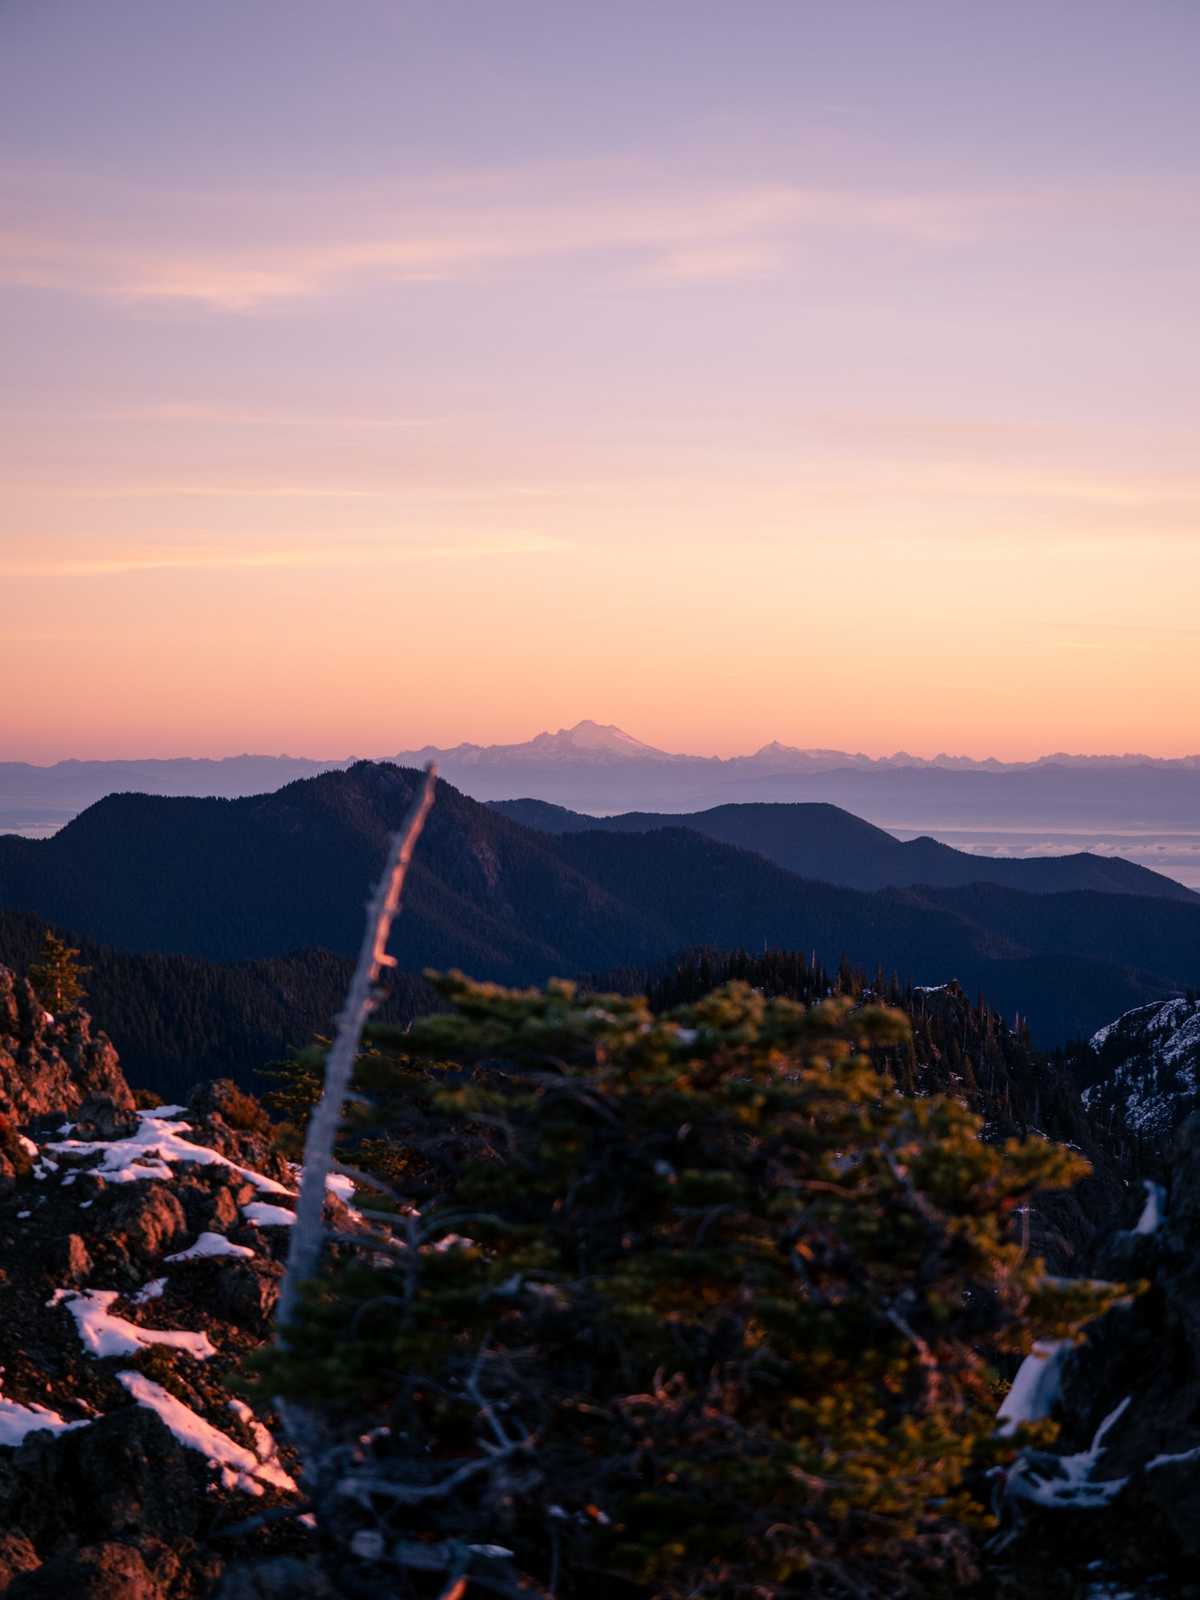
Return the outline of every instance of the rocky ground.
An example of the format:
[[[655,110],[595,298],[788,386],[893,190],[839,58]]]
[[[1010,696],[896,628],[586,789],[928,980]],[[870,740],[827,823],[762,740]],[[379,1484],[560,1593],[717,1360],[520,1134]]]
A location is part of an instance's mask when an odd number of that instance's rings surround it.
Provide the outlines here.
[[[205,1084],[185,1107],[137,1108],[108,1041],[94,1037],[82,1013],[61,1027],[38,1008],[27,986],[0,972],[0,1590],[19,1600],[70,1594],[92,1600],[188,1600],[194,1596],[321,1592],[314,1568],[288,1560],[311,1552],[313,1538],[288,1461],[273,1439],[274,1417],[253,1394],[242,1364],[269,1331],[294,1202],[295,1174],[256,1125],[255,1107],[229,1085]],[[285,1513],[258,1530],[234,1531],[271,1509]],[[339,1194],[329,1196],[343,1226],[354,1226]],[[271,1561],[259,1579],[245,1565],[256,1558]]]

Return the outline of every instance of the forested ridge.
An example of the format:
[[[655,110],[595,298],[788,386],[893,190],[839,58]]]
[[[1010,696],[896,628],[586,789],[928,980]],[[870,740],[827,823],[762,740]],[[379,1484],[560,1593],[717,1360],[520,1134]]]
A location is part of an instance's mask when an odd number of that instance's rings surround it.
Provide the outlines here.
[[[456,967],[505,982],[536,982],[630,963],[644,966],[686,947],[814,949],[827,966],[846,956],[869,971],[879,962],[914,982],[936,984],[955,978],[1009,1016],[1025,1015],[1037,1043],[1049,1046],[1091,1032],[1122,1010],[1184,990],[1200,964],[1200,902],[1091,892],[1033,895],[995,885],[863,891],[799,877],[761,855],[679,827],[631,834],[588,832],[552,836],[521,826],[444,784],[392,947],[403,971]],[[0,896],[6,910],[34,912],[63,929],[115,948],[240,962],[273,959],[307,947],[347,955],[356,945],[361,906],[352,886],[378,872],[385,840],[408,804],[416,774],[390,765],[365,763],[241,801],[111,796],[49,840],[0,839]]]

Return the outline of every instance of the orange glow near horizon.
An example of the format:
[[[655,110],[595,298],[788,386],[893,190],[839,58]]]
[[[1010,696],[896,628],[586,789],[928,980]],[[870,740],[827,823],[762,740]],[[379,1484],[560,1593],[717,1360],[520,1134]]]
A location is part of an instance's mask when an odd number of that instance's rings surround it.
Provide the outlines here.
[[[732,755],[764,744],[1025,759],[1053,752],[1185,755],[1200,749],[1200,472],[1194,455],[1198,128],[1191,75],[1200,18],[1110,9],[1085,32],[1042,7],[885,6],[697,8],[693,4],[426,8],[363,0],[352,29],[338,8],[294,0],[283,46],[268,7],[65,4],[0,13],[8,134],[0,172],[0,324],[11,381],[0,403],[0,760],[233,753],[386,754],[427,744],[516,742],[590,716],[673,752]]]

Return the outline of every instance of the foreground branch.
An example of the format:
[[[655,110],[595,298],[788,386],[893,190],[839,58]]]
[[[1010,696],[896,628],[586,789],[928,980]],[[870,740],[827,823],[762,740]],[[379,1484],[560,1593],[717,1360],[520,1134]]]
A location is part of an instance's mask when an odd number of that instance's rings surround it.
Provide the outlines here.
[[[335,1036],[326,1060],[323,1093],[309,1121],[304,1147],[302,1180],[278,1309],[278,1335],[286,1343],[287,1330],[295,1316],[302,1287],[318,1270],[322,1248],[326,1180],[333,1166],[333,1153],[365,1023],[378,1000],[378,985],[382,970],[396,963],[385,951],[413,853],[434,798],[436,767],[431,763],[402,828],[392,836],[382,876],[368,907],[364,938],[345,1003],[337,1020]]]

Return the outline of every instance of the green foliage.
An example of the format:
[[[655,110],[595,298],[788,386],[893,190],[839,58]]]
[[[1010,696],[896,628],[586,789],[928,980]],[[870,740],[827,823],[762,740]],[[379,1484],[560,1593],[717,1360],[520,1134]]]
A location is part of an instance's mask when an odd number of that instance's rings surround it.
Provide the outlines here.
[[[290,1346],[264,1358],[272,1393],[325,1400],[328,1424],[356,1439],[376,1427],[359,1507],[380,1514],[397,1565],[405,1551],[501,1544],[511,1557],[480,1557],[494,1585],[599,1595],[618,1583],[646,1596],[950,1594],[973,1575],[972,1532],[989,1524],[981,1497],[984,1469],[1017,1447],[994,1437],[998,1354],[1026,1351],[1035,1337],[1070,1337],[1116,1295],[1103,1285],[1058,1285],[1012,1236],[1011,1214],[1037,1190],[1068,1186],[1088,1170],[1081,1158],[1044,1140],[983,1144],[979,1119],[953,1098],[906,1098],[872,1066],[870,1051],[903,1051],[909,1027],[899,1012],[838,997],[806,1006],[734,982],[659,1017],[638,997],[580,997],[567,982],[518,993],[452,976],[432,980],[454,1009],[401,1033],[377,1027],[355,1083],[376,1105],[349,1135],[354,1161],[382,1174],[414,1204],[397,1208],[393,1246],[335,1263],[312,1291]]]
[[[43,1005],[57,1018],[78,1009],[86,993],[81,980],[90,969],[79,964],[80,950],[71,946],[48,928],[44,935],[39,960],[28,967],[28,978]]]
[[[311,1046],[260,1070],[259,1077],[277,1085],[263,1094],[263,1103],[281,1119],[274,1131],[274,1136],[281,1149],[292,1159],[299,1159],[303,1149],[304,1135],[308,1120],[321,1095],[324,1055],[329,1041],[321,1037]]]

